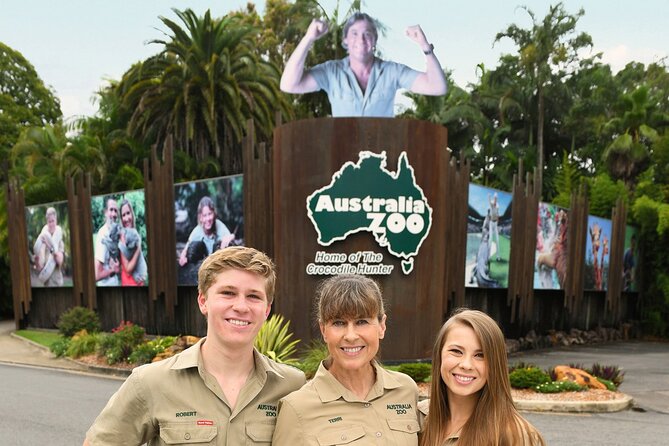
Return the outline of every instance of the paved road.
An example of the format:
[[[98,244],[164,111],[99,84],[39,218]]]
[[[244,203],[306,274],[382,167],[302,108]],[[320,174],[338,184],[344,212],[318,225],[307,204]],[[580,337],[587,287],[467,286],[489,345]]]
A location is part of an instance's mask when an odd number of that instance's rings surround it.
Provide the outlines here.
[[[619,390],[630,395],[634,398],[636,406],[644,410],[669,414],[669,343],[649,342],[617,342],[617,343],[583,346],[578,346],[512,355],[509,359],[510,364],[520,361],[534,364],[542,368],[570,363],[581,364],[588,368],[595,362],[604,365],[617,365],[625,371],[625,379]]]
[[[37,445],[64,446],[81,445],[86,432],[111,395],[116,391],[122,382],[118,380],[63,371],[26,366],[0,364],[0,433],[0,444],[4,446],[30,446]]]
[[[614,413],[596,414],[569,414],[523,413],[542,433],[550,446],[616,446],[669,444],[669,343],[630,342],[601,345],[581,346],[512,355],[510,363],[521,361],[532,363],[543,368],[562,364],[579,363],[589,367],[595,362],[605,365],[617,365],[625,370],[625,379],[620,390],[632,396],[635,401],[633,409]]]

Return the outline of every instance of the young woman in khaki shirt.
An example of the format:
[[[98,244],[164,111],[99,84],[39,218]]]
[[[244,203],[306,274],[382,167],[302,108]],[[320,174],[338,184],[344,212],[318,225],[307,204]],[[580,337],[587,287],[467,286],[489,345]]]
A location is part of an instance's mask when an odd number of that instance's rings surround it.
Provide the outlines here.
[[[419,426],[417,416],[417,387],[411,378],[403,374],[386,370],[375,361],[380,341],[384,336],[386,328],[386,317],[379,287],[372,279],[356,275],[339,275],[324,281],[318,292],[318,321],[323,338],[329,349],[329,358],[323,362],[313,380],[280,401],[277,422],[272,442],[274,446],[330,445],[349,444],[364,445],[417,446]]]
[[[443,326],[438,335],[433,349],[432,364],[431,399],[421,402],[419,409],[427,416],[420,446],[494,446],[498,445],[545,446],[544,438],[516,411],[511,397],[504,337],[496,322],[485,313],[475,310],[460,309]]]

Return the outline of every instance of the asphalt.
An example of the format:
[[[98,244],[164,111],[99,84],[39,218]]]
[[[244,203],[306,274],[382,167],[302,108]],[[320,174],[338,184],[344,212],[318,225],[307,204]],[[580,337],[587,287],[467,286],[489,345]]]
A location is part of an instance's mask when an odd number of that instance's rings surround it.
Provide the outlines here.
[[[563,364],[581,364],[587,367],[595,363],[606,365],[617,365],[625,371],[625,379],[619,390],[632,398],[622,405],[613,403],[564,405],[553,402],[539,403],[535,402],[518,408],[525,410],[573,412],[608,412],[631,408],[640,411],[652,411],[669,415],[669,342],[641,342],[629,341],[583,346],[576,346],[538,351],[531,351],[514,354],[509,359],[509,363],[520,362],[531,363],[543,368]],[[14,321],[0,321],[0,363],[24,365],[61,370],[78,373],[90,373],[109,377],[109,371],[84,365],[68,359],[57,358],[45,348],[14,334],[15,326]]]

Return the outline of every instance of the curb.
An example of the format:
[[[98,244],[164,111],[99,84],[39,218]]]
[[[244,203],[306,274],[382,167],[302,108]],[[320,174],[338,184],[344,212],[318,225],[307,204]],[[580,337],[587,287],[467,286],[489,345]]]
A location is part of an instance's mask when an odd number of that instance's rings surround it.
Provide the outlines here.
[[[515,408],[523,411],[544,412],[581,413],[601,413],[622,411],[631,407],[634,401],[631,396],[624,394],[622,399],[602,401],[565,401],[543,400],[514,400]]]
[[[55,365],[48,367],[61,370],[71,370],[87,372],[100,375],[106,375],[119,378],[126,378],[131,374],[132,370],[123,369],[111,367],[105,367],[87,364],[65,356],[59,359],[64,359],[76,365],[78,369],[70,369]],[[17,339],[51,354],[50,349],[40,344],[12,332],[8,334],[13,338]]]

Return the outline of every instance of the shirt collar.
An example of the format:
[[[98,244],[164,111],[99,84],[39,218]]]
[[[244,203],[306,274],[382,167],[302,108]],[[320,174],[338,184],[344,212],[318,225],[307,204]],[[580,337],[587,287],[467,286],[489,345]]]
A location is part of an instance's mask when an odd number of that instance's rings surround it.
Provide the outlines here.
[[[314,387],[323,403],[334,401],[341,398],[349,402],[360,401],[334,377],[325,367],[322,361],[314,378]],[[385,390],[397,388],[401,385],[394,376],[393,376],[375,360],[372,364],[376,372],[376,380],[372,388],[369,393],[369,401],[373,400],[383,395]]]
[[[178,370],[192,368],[204,369],[203,364],[201,350],[202,344],[206,341],[206,336],[199,340],[199,341],[176,356],[173,364],[170,368],[174,370]],[[269,373],[273,373],[280,378],[284,378],[280,372],[274,368],[267,357],[261,354],[254,348],[253,350],[255,369],[254,373],[261,382],[265,382]]]

